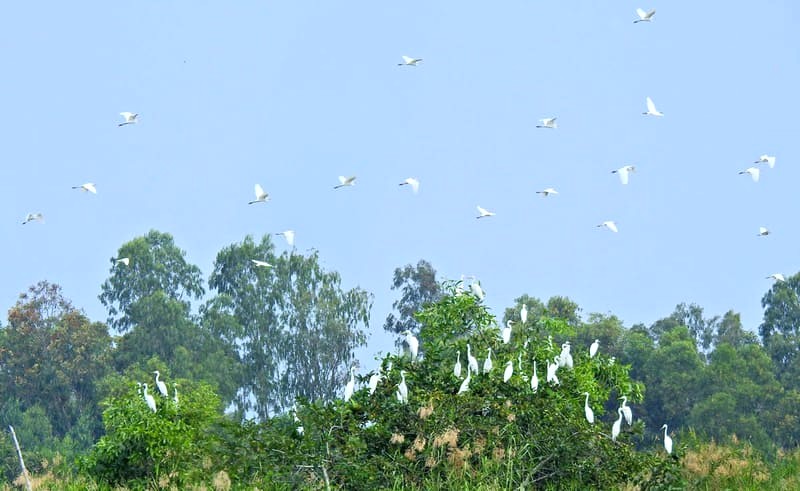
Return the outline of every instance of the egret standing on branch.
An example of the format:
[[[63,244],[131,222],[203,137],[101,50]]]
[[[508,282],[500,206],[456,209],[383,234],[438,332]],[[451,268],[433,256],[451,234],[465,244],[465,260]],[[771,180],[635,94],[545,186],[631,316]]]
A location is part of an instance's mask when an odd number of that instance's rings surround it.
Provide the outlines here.
[[[468,366],[474,373],[478,373],[479,371],[477,359],[471,354],[471,347],[469,343],[467,345],[467,356]]]
[[[533,392],[537,392],[538,390],[538,386],[539,382],[537,372],[536,362],[534,359],[533,368],[533,374],[531,380],[531,388]]]
[[[618,412],[619,416],[617,420],[614,423],[612,427],[612,441],[616,441],[617,438],[620,433],[621,429],[621,424],[623,416],[622,412],[622,408],[618,408]]]
[[[586,420],[591,424],[595,423],[594,422],[594,415],[593,411],[589,405],[588,402],[589,397],[589,393],[588,392],[584,392],[585,397],[586,395],[585,404],[585,408],[584,406]]]
[[[402,379],[400,384],[398,384],[397,393],[396,393],[398,401],[404,404],[408,402],[408,390],[405,378],[405,371],[401,370],[400,374]]]
[[[526,304],[523,304],[520,311],[520,319],[523,326],[526,324],[528,315],[528,309]]]
[[[157,411],[156,404],[154,397],[147,392],[148,388],[148,387],[147,383],[143,384],[143,396],[148,406],[154,413]]]
[[[631,409],[627,404],[627,396],[622,396],[622,404],[620,408],[623,414],[628,425],[632,425],[632,413]]]
[[[488,349],[487,357],[484,363],[483,368],[483,373],[486,374],[490,373],[493,367],[493,364],[491,358],[492,351],[490,346]]]
[[[513,360],[509,360],[506,365],[504,372],[503,380],[505,384],[509,381],[513,374]]]
[[[673,442],[671,438],[667,433],[668,428],[667,424],[665,424],[661,427],[664,431],[664,447],[668,454],[672,453]]]
[[[460,360],[460,349],[457,353],[457,360],[454,366],[454,368],[453,372],[456,378],[461,378],[462,366]]]
[[[504,344],[508,344],[510,342],[512,331],[513,322],[512,320],[508,320],[506,324],[506,327],[502,329],[501,333],[501,337]]]
[[[460,386],[459,390],[457,394],[459,395],[468,391],[469,390],[469,386],[471,379],[471,370],[469,364],[468,366],[468,372],[467,376],[463,381]]]
[[[164,397],[168,397],[168,390],[166,384],[162,381],[159,380],[160,372],[157,370],[153,372],[155,375],[155,380],[156,386],[160,394]]]
[[[405,330],[400,333],[406,336],[405,342],[408,344],[411,356],[412,362],[416,360],[418,354],[419,344],[418,340],[409,330]]]
[[[598,351],[599,347],[599,341],[600,340],[596,339],[595,340],[591,345],[589,350],[589,354],[590,358],[591,358],[595,357]]]

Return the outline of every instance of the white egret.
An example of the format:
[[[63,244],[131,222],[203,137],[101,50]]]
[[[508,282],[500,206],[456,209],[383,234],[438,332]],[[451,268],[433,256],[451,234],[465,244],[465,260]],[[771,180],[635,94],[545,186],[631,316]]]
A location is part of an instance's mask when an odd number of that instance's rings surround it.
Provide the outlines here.
[[[635,172],[635,166],[631,165],[626,165],[616,170],[612,170],[611,173],[615,173],[619,176],[620,181],[623,185],[627,185],[629,180],[630,173]]]
[[[408,402],[408,390],[405,378],[405,371],[402,369],[400,373],[401,377],[401,381],[399,385],[398,383],[397,390],[397,394],[398,401],[404,404]]]
[[[119,258],[114,260],[115,263],[120,264],[124,264],[125,266],[129,266],[130,262],[130,258],[126,257],[122,257],[124,258]]]
[[[486,210],[479,205],[476,207],[479,213],[479,214],[476,218],[480,219],[481,218],[489,217],[497,215],[496,214],[496,213]]]
[[[590,358],[593,358],[597,354],[599,347],[599,341],[600,340],[596,339],[595,340],[591,345],[589,350],[589,354]]]
[[[304,428],[298,416],[297,415],[296,403],[295,403],[292,408],[292,413],[294,422],[298,425],[296,429],[297,432],[301,437],[304,433]]]
[[[369,395],[373,395],[382,377],[381,373],[375,373],[370,376],[370,377],[368,381],[369,393]]]
[[[285,231],[274,234],[276,235],[283,236],[287,243],[290,247],[294,246],[295,231],[291,230],[285,230]]]
[[[744,170],[739,172],[740,176],[742,174],[749,174],[754,182],[758,182],[759,181],[760,173],[760,169],[756,167],[748,167],[748,168]]]
[[[531,388],[533,392],[537,392],[538,390],[539,381],[538,377],[537,372],[536,362],[534,360],[533,367],[533,374],[531,378]]]
[[[254,190],[256,199],[248,202],[248,204],[252,204],[266,202],[270,200],[269,194],[265,192],[261,185],[257,183],[254,187]]]
[[[765,278],[768,279],[772,279],[776,281],[777,282],[784,282],[785,280],[785,276],[780,273],[775,273]]]
[[[459,389],[458,393],[459,395],[468,391],[469,390],[469,386],[471,379],[471,369],[469,365],[468,366],[468,372],[467,376],[462,382]]]
[[[168,390],[166,385],[163,381],[159,380],[160,374],[158,370],[156,370],[153,372],[155,375],[155,380],[156,386],[160,394],[164,397],[168,397]]]
[[[627,398],[628,397],[624,396],[621,398],[623,402],[622,402],[621,408],[622,413],[624,416],[626,421],[629,426],[632,425],[632,413],[631,409],[627,404]]]
[[[506,324],[506,327],[502,329],[501,334],[502,339],[504,344],[508,344],[510,342],[512,331],[512,327],[514,323],[512,320],[508,320]]]
[[[271,267],[273,266],[269,263],[265,261],[253,259],[250,261],[258,267]]]
[[[618,229],[616,224],[615,221],[605,221],[600,224],[596,226],[599,227],[604,227],[613,232],[618,232]]]
[[[582,393],[586,396],[584,409],[585,411],[585,416],[587,420],[590,424],[594,424],[594,414],[592,408],[588,405],[589,393],[587,392]]]
[[[479,373],[479,369],[477,360],[471,353],[471,347],[469,343],[467,345],[467,356],[468,366],[473,372],[478,373]]]
[[[404,182],[399,183],[399,186],[409,185],[414,193],[418,193],[420,183],[419,182],[416,178],[411,177],[407,178],[403,181]]]
[[[759,159],[754,162],[755,163],[764,163],[768,164],[770,168],[774,168],[776,161],[776,157],[774,156],[770,156],[766,154],[759,156]]]
[[[556,372],[558,368],[558,357],[554,358],[554,363],[547,363],[547,369],[546,382],[554,385],[558,385],[561,383],[557,377]]]
[[[338,177],[340,184],[333,187],[336,189],[343,187],[354,186],[356,178],[356,176],[344,177],[346,176],[340,176]]]
[[[473,281],[470,286],[470,289],[473,295],[477,297],[479,301],[483,300],[485,296],[485,292],[482,289],[479,281],[475,281],[473,276]]]
[[[94,183],[89,182],[78,186],[72,186],[72,189],[79,189],[83,192],[89,192],[93,194],[97,194],[97,191]]]
[[[512,376],[513,374],[513,360],[509,360],[506,364],[506,366],[504,372],[503,379],[504,383],[508,382]]]
[[[485,374],[490,373],[493,367],[493,363],[491,357],[492,351],[490,346],[488,349],[487,357],[484,363],[483,368],[483,373]]]
[[[527,322],[528,313],[528,309],[526,304],[523,304],[520,311],[520,318],[523,325]]]
[[[550,195],[555,195],[559,193],[553,188],[546,188],[540,191],[536,191],[536,194],[542,194],[543,197],[547,197]]]
[[[351,365],[350,372],[350,378],[345,387],[344,394],[344,402],[348,402],[352,396],[354,392],[355,386],[355,381],[354,377],[355,373],[355,367]]]
[[[33,221],[37,221],[38,222],[43,223],[44,219],[43,214],[41,213],[28,213],[22,223],[23,225]]]
[[[623,416],[622,412],[622,408],[618,408],[618,412],[619,416],[612,426],[612,441],[616,441],[616,440],[620,433],[621,429],[621,424]]]
[[[538,120],[542,123],[540,125],[536,125],[536,128],[546,128],[553,129],[557,128],[556,117],[551,117],[553,118],[545,118]]]
[[[405,342],[408,344],[411,356],[412,362],[416,360],[418,354],[419,346],[419,341],[409,330],[405,330],[399,334],[401,334],[406,336]]]
[[[672,452],[673,443],[672,439],[667,433],[668,428],[667,424],[665,424],[661,427],[664,431],[664,447],[668,454],[671,454]]]
[[[123,122],[118,124],[119,127],[130,124],[134,124],[137,123],[138,113],[126,112],[121,112],[120,115],[124,118]]]
[[[147,392],[148,388],[148,387],[147,383],[143,384],[143,396],[148,406],[154,413],[157,411],[156,404],[154,397]]]
[[[424,61],[420,58],[414,58],[404,55],[402,55],[403,62],[402,63],[398,63],[398,66],[417,66],[418,62]]]
[[[759,227],[759,231],[758,236],[766,236],[770,234],[770,232],[767,228],[762,226],[763,227]]]
[[[639,19],[634,21],[634,23],[645,22],[650,22],[656,11],[655,9],[651,9],[649,12],[645,12],[642,8],[636,8],[636,12],[639,18]]]
[[[559,366],[569,368],[573,368],[573,359],[571,355],[571,347],[569,342],[565,342],[562,346],[562,350],[558,358],[559,360]]]
[[[647,111],[641,114],[655,116],[663,116],[663,113],[662,113],[657,110],[655,105],[652,99],[648,96],[646,99]]]
[[[457,360],[454,366],[454,368],[453,372],[456,378],[461,378],[462,366],[460,360],[460,349],[457,353]]]

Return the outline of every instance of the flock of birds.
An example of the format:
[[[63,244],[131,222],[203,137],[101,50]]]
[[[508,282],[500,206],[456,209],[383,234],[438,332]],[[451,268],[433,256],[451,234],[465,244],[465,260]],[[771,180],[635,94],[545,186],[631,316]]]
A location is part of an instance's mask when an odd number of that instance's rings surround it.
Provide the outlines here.
[[[137,382],[137,393],[142,396],[149,409],[154,413],[157,412],[157,408],[156,401],[152,394],[148,393],[148,383],[141,383]],[[169,395],[166,383],[160,379],[160,372],[157,370],[153,372],[155,375],[155,386],[164,400],[169,400]],[[177,387],[177,383],[173,383],[173,393],[172,402],[177,406],[179,402]]]

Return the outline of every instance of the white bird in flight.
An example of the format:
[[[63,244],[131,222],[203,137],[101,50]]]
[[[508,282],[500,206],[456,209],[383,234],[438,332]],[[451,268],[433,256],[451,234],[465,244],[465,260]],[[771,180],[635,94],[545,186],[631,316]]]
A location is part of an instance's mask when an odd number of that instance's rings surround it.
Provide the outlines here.
[[[785,278],[783,274],[779,273],[775,273],[765,278],[768,279],[772,279],[776,281],[777,282],[784,282]]]
[[[292,230],[287,230],[274,234],[276,235],[283,236],[289,246],[293,246],[294,244],[295,232]]]
[[[647,111],[643,113],[644,115],[659,116],[659,117],[664,115],[663,114],[657,110],[655,105],[652,99],[648,96],[646,99]]]
[[[774,168],[776,161],[776,157],[774,156],[770,156],[766,154],[760,156],[758,160],[754,161],[754,163],[764,163],[768,164],[770,168]]]
[[[557,128],[556,117],[551,117],[553,118],[545,118],[538,120],[542,123],[540,125],[536,125],[536,128],[546,128],[553,129]]]
[[[477,219],[494,216],[497,214],[484,209],[479,205],[476,207],[480,215],[475,218],[479,218]]]
[[[356,176],[344,177],[346,176],[340,176],[338,177],[340,184],[336,186],[334,186],[334,189],[337,189],[343,187],[349,186],[353,186],[355,182],[356,178]]]
[[[634,21],[634,23],[645,22],[650,22],[656,11],[655,9],[651,9],[649,12],[645,12],[642,8],[636,8],[636,12],[639,18],[639,19]]]
[[[124,258],[115,259],[114,262],[120,264],[124,264],[125,266],[129,266],[130,262],[130,258],[126,257],[122,257]]]
[[[27,214],[23,222],[22,223],[23,225],[33,221],[36,221],[41,223],[45,220],[42,213],[30,213],[28,214]]]
[[[546,188],[540,191],[536,191],[536,194],[542,194],[543,197],[547,197],[552,194],[553,195],[559,194],[558,193],[555,189],[551,187],[552,188]]]
[[[416,178],[410,177],[399,183],[399,186],[409,185],[415,194],[418,192],[420,183],[419,182]]]
[[[611,173],[616,173],[619,177],[620,181],[623,185],[627,185],[629,181],[629,174],[635,171],[635,166],[631,165],[626,165],[616,170],[612,170]]]
[[[72,186],[72,189],[79,189],[83,192],[89,192],[93,194],[97,194],[97,191],[94,183],[85,183],[79,186]]]
[[[616,223],[613,221],[605,221],[600,224],[596,226],[599,227],[604,227],[616,233],[618,231]]]
[[[759,231],[758,236],[766,236],[770,234],[770,232],[767,228],[762,226],[763,227],[759,227]]]
[[[266,202],[270,200],[270,198],[267,192],[265,192],[261,185],[257,183],[254,187],[254,191],[256,199],[249,202],[248,204],[253,204],[262,202]]]
[[[404,63],[398,63],[398,66],[417,66],[418,62],[424,61],[420,58],[414,58],[404,55],[402,56],[403,62]]]
[[[271,267],[273,266],[269,263],[265,261],[254,259],[250,259],[252,260],[250,261],[258,267]]]
[[[138,113],[126,112],[121,112],[120,115],[124,118],[124,122],[118,124],[119,127],[130,124],[134,124],[137,123]]]
[[[760,173],[760,169],[756,167],[751,167],[739,172],[740,176],[742,174],[749,174],[754,182],[758,182],[759,180]]]

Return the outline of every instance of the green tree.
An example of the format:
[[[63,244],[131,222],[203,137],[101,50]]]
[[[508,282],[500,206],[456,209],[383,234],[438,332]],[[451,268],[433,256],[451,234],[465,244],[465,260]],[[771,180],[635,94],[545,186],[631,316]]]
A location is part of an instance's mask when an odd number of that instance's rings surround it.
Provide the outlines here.
[[[800,291],[800,273],[783,280],[776,282],[764,296],[761,303],[764,308],[764,314],[763,321],[759,328],[759,332],[762,342],[773,361],[779,378],[785,386],[795,389],[800,388],[797,381],[800,380],[800,363],[798,363],[798,354],[800,354],[800,300],[797,295]]]
[[[344,383],[355,349],[366,342],[364,327],[368,325],[371,295],[360,289],[342,290],[340,274],[322,269],[316,251],[308,256],[286,253],[276,257],[270,238],[265,235],[257,245],[249,235],[243,242],[224,248],[217,256],[209,284],[218,294],[204,307],[204,315],[218,334],[241,353],[246,371],[238,399],[240,409],[253,411],[263,420],[288,408],[298,396],[313,400],[331,400]],[[272,267],[261,267],[251,263],[252,259],[266,260]]]
[[[440,286],[436,279],[436,272],[430,263],[421,259],[416,266],[408,264],[402,268],[395,268],[391,290],[401,290],[401,297],[393,303],[392,308],[397,311],[397,316],[393,313],[389,314],[384,324],[384,329],[395,334],[408,330],[417,333],[420,325],[413,315],[426,305],[437,301],[441,296]]]

